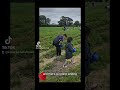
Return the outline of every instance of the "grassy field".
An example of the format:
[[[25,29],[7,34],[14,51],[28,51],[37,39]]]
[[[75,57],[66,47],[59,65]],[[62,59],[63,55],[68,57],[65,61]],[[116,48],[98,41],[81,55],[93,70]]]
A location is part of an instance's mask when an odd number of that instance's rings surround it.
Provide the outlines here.
[[[48,48],[50,48],[45,50],[40,50],[40,65],[39,63],[40,67],[40,73],[44,71],[44,72],[59,73],[77,73],[78,75],[74,77],[75,76],[47,76],[47,78],[45,82],[80,82],[80,72],[81,74],[80,69],[81,71],[80,64],[80,56],[81,50],[80,46],[81,40],[81,32],[78,27],[75,27],[73,30],[73,27],[69,27],[69,30],[65,31],[64,32],[63,27],[40,27],[39,29],[40,31],[39,36],[40,34],[40,39],[41,47]],[[70,65],[69,67],[64,69],[62,66],[65,61],[65,47],[66,41],[63,42],[62,55],[60,58],[60,60],[58,61],[55,60],[56,56],[55,48],[52,44],[55,37],[59,35],[64,35],[62,34],[67,34],[68,37],[73,37],[73,41],[72,42],[73,45],[77,50],[76,54],[75,52],[73,58],[75,59],[76,63],[79,62],[79,63],[74,65]]]
[[[34,3],[10,3],[10,35],[12,39],[11,45],[15,47],[15,49],[10,51],[25,52],[23,51],[33,52],[31,53],[11,53],[10,56],[10,85],[11,85],[10,89],[13,90],[34,90],[34,85],[35,63],[34,65],[35,58],[34,54],[35,38],[35,29],[34,31],[35,25],[34,27],[35,19],[35,14],[34,16],[35,7]]]
[[[90,27],[91,29],[91,33],[89,39],[91,46],[91,48],[92,52],[97,51],[99,53],[100,57],[99,61],[97,63],[91,64],[91,72],[89,76],[88,76],[86,80],[87,80],[87,84],[89,89],[92,85],[97,84],[98,84],[98,85],[95,90],[110,90],[110,18],[109,11],[106,9],[105,8],[106,3],[101,3],[97,2],[99,3],[95,3],[95,7],[92,7],[91,3],[86,3],[85,12],[86,14],[85,19],[86,25]]]

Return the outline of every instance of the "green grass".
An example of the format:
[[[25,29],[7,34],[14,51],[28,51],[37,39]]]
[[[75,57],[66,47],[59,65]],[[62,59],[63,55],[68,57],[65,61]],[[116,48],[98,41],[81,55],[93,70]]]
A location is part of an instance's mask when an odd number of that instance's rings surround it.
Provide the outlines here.
[[[56,49],[52,50],[45,54],[40,57],[42,58],[48,58],[49,59],[56,55],[56,50],[54,50]],[[51,52],[52,52],[52,53],[51,54]]]
[[[77,39],[80,40],[79,38],[82,36],[79,35],[81,35],[79,30],[77,29],[65,31],[62,30],[62,27],[40,27],[40,36],[41,46],[48,47],[52,48],[50,47],[52,47],[52,43],[55,37],[59,35],[62,35],[66,33],[68,35],[66,36],[73,37],[73,45],[75,40],[76,41],[76,35],[78,38]]]
[[[14,90],[24,89],[24,85],[26,85],[26,88],[29,89],[34,87],[34,85],[32,85],[28,87],[32,82],[26,83],[27,82],[30,80],[34,80],[35,66],[34,58],[35,40],[35,22],[35,8],[34,3],[10,3],[10,35],[12,38],[12,40],[11,45],[15,47],[15,49],[10,51],[18,51],[16,52],[23,51],[33,51],[33,53],[22,53],[24,54],[18,53],[11,53],[10,55],[11,73],[10,78],[11,76],[10,82],[11,80],[11,89]]]
[[[72,37],[73,38],[72,45],[73,43],[73,48],[74,46],[77,50],[78,51],[73,54],[75,56],[80,54],[81,52],[80,43],[81,45],[81,30],[80,32],[79,28],[75,27],[74,29],[71,27],[69,27],[70,29],[66,31],[65,32],[62,28],[64,27],[40,27],[39,30],[40,31],[39,34],[40,35],[39,39],[41,43],[41,46],[45,48],[46,46],[46,48],[50,47],[48,48],[52,49],[45,54],[40,57],[40,59],[41,57],[43,61],[44,58],[48,59],[48,60],[56,55],[56,51],[55,48],[52,44],[54,39],[55,38],[59,35],[67,34],[68,37]],[[44,82],[80,82],[80,74],[76,75],[78,76],[68,76],[70,75],[64,76],[47,76],[47,77],[46,81],[41,81]],[[58,66],[54,66],[53,62],[51,63],[46,64],[42,69],[41,67],[39,71],[42,72],[48,70],[53,70],[51,69]],[[80,67],[76,66],[78,67],[74,67],[73,69],[67,70],[69,69],[65,70],[64,71],[64,72],[77,73],[81,72],[80,71]],[[65,58],[65,52],[64,55],[61,56],[60,61],[63,62],[64,62]],[[65,50],[66,39],[63,43],[64,47],[63,45],[62,51],[66,51]],[[44,51],[48,51],[46,50],[40,50],[40,54],[41,53]],[[39,63],[42,64],[42,62]],[[59,67],[62,68],[62,67],[63,66]]]
[[[12,88],[16,86],[20,86],[21,85],[21,81],[20,78],[16,78],[18,77],[14,78],[15,79],[11,81],[11,86]]]
[[[42,59],[40,59],[39,63],[44,63],[44,60]]]
[[[48,63],[44,68],[44,70],[48,70],[53,68],[54,67],[56,66],[52,64],[54,63]]]
[[[109,48],[110,50],[109,45],[107,48],[107,45],[103,45],[103,48],[99,49],[98,52],[100,56],[99,61],[96,63],[91,64],[91,71],[94,70],[98,70],[103,69],[107,66],[106,65],[110,63],[110,52]],[[104,49],[104,47],[105,47],[105,48]],[[94,49],[94,51],[95,51],[95,50]]]
[[[91,64],[90,68],[91,72],[91,74],[87,77],[86,81],[88,85],[89,88],[87,89],[90,89],[91,85],[95,83],[98,84],[97,88],[94,89],[99,90],[109,90],[110,88],[109,89],[110,83],[109,85],[110,80],[109,71],[110,65],[109,67],[110,63],[110,46],[109,48],[110,42],[110,17],[109,13],[105,8],[106,3],[102,2],[103,3],[99,3],[99,2],[95,4],[95,7],[92,7],[91,3],[86,3],[85,12],[86,16],[85,14],[85,21],[87,26],[91,28],[91,32],[89,37],[89,41],[91,46],[91,51],[93,52],[97,51],[99,53],[99,57],[100,57],[98,62]]]
[[[19,74],[20,72],[22,76],[29,77],[33,77],[34,75],[34,67],[35,67],[33,59],[35,58],[33,58],[30,60],[25,62],[25,65],[22,65],[18,67]]]
[[[52,44],[54,39],[54,38],[59,35],[62,35],[66,33],[68,37],[73,37],[73,41],[72,42],[73,46],[78,45],[81,43],[81,35],[80,30],[76,27],[73,31],[73,29],[71,26],[70,29],[71,30],[65,31],[62,30],[63,27],[40,27],[40,35],[39,33],[40,37],[41,46],[46,48],[50,47],[49,48],[54,50],[50,51],[42,56],[42,57],[47,58],[53,58],[51,57],[55,56],[56,52],[55,51],[55,46],[54,48]],[[78,55],[80,52],[79,51],[81,51],[80,48],[77,48],[78,51],[79,53],[76,53],[76,55]],[[66,41],[63,42],[63,43],[65,47],[65,43]],[[66,48],[64,47],[61,49],[63,50]],[[46,51],[45,50],[43,50],[39,52],[43,53],[42,52],[42,51]]]
[[[12,40],[12,46],[15,46],[15,51],[34,51],[35,39],[35,35],[34,31],[35,33],[34,27],[35,19],[34,8],[34,4],[32,3],[11,3],[11,6],[10,11],[11,9],[10,18],[10,34],[13,39]],[[14,57],[16,58],[20,57],[21,58],[32,58],[30,57],[34,56],[34,52],[33,54],[29,55],[31,54],[15,54]],[[14,59],[11,59],[12,64],[14,61]],[[18,61],[20,60],[19,58]]]
[[[107,3],[96,3],[96,6],[94,7],[90,6],[92,5],[87,3],[86,2],[87,6],[85,10],[86,15],[85,17],[86,25],[87,25],[91,28],[91,32],[89,37],[89,41],[91,45],[91,49],[92,51],[96,51],[98,52],[100,56],[100,60],[95,64],[92,64],[91,67],[92,70],[97,70],[103,68],[109,63],[110,59],[110,54],[108,53],[110,53],[109,49],[111,48],[109,48],[110,36],[110,32],[109,34],[110,30],[109,31],[110,24],[109,26],[110,22],[110,18],[108,14],[106,9],[104,8],[106,4]],[[95,50],[95,48],[97,48],[101,47],[102,45],[102,49],[98,50]],[[109,44],[108,45],[108,46],[104,46],[105,43]]]

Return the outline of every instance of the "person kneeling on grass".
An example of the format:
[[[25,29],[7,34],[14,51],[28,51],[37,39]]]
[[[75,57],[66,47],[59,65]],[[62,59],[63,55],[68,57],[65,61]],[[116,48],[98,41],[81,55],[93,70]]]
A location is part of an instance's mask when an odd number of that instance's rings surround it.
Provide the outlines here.
[[[72,62],[73,65],[74,63],[72,57],[73,57],[73,53],[77,51],[76,50],[75,47],[74,49],[71,43],[72,39],[73,41],[72,37],[68,37],[66,46],[65,47],[65,54],[66,52],[65,57],[65,64],[64,62],[63,67],[67,67],[67,65],[66,65],[68,61]]]
[[[61,42],[63,42],[67,37],[67,35],[65,34],[63,35],[60,36],[60,35],[56,37],[53,41],[53,46],[57,47],[56,48],[56,57],[57,55],[56,59],[58,59],[61,54],[61,49],[62,45]]]

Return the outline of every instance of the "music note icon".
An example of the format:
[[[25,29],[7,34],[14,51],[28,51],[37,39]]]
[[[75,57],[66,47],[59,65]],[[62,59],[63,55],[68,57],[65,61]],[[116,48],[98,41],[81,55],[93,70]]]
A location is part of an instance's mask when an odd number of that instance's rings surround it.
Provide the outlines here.
[[[10,44],[10,43],[12,39],[9,35],[8,39],[5,40],[5,44]]]

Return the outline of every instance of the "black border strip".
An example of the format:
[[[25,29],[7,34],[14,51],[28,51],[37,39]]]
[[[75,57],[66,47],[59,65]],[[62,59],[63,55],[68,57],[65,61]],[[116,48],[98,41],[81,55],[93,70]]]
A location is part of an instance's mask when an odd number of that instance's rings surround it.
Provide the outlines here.
[[[111,78],[112,76],[112,72],[111,72],[113,68],[112,66],[113,62],[112,64],[112,58],[113,60],[116,59],[112,56],[114,56],[114,51],[115,53],[114,48],[112,52],[112,46],[113,48],[114,44],[117,45],[114,43],[112,43],[112,38],[111,38],[113,33],[112,29],[113,31],[112,27],[113,23],[112,22],[112,4],[113,4],[112,0],[110,0],[110,13],[109,11],[110,17],[110,28],[109,26],[110,30],[110,83],[109,82],[110,86],[110,90],[113,90],[113,85],[114,85],[112,81],[114,80]],[[115,34],[115,33],[114,32],[114,34]],[[115,46],[115,47],[116,47],[117,46]],[[114,87],[114,89],[115,89],[115,88]]]
[[[0,72],[1,70],[1,75],[2,85],[1,86],[3,87],[0,87],[6,89],[6,90],[10,88],[10,56],[9,52],[10,50],[8,46],[10,46],[10,44],[6,44],[5,42],[6,38],[7,40],[9,35],[10,37],[10,1],[8,0],[1,2],[0,9],[1,12],[0,17],[1,24],[0,29],[1,27],[0,34],[0,55],[1,65],[0,66],[1,66],[0,70],[1,68]],[[4,48],[4,46],[8,48],[6,50],[2,48],[2,45]],[[7,52],[3,54],[2,51]],[[4,86],[5,84],[5,88]]]
[[[81,8],[81,48],[82,46],[81,51],[81,76],[82,86],[82,90],[86,89],[85,88],[85,1],[83,0],[81,6],[82,10]]]
[[[39,10],[38,5],[39,4],[35,3],[35,47],[36,45],[39,40]],[[39,49],[35,49],[35,90],[38,90],[39,86],[39,80],[38,76],[39,68]]]

